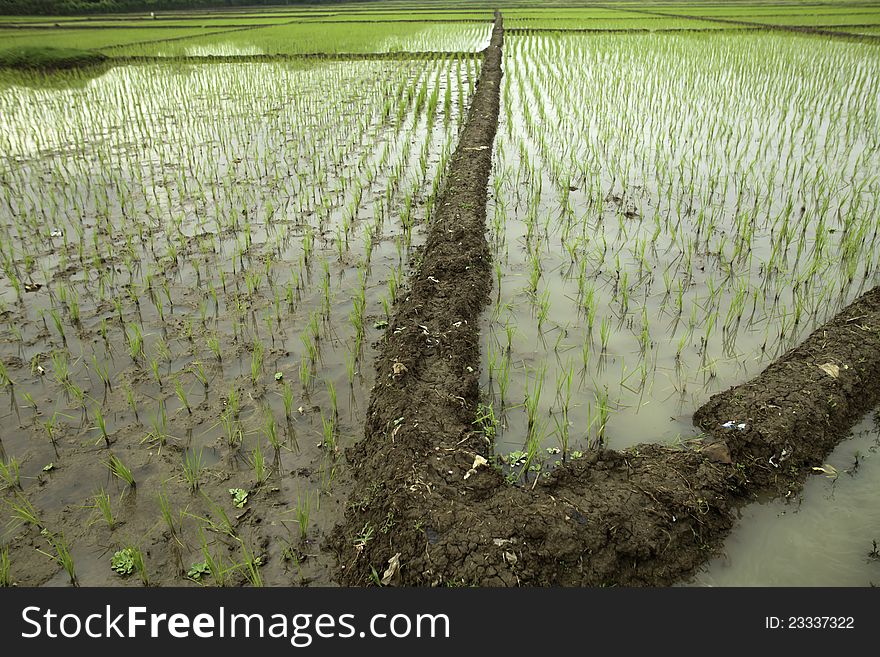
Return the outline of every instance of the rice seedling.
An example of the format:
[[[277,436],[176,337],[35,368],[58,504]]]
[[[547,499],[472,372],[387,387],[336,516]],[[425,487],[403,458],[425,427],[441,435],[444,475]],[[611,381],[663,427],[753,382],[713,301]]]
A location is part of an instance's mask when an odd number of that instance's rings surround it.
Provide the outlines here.
[[[94,370],[99,376],[103,384],[107,391],[112,392],[112,383],[109,371],[108,365],[99,361],[93,352],[91,359],[92,359],[92,366]]]
[[[183,476],[189,487],[191,492],[194,493],[199,489],[200,483],[200,479],[203,468],[203,452],[201,448],[197,450],[186,450],[182,464]]]
[[[210,512],[205,516],[199,516],[188,513],[185,514],[202,522],[205,529],[224,535],[237,540],[237,533],[234,525],[222,506],[216,503],[202,491],[201,494],[202,498]]]
[[[51,547],[56,553],[52,554],[39,549],[37,551],[53,560],[67,572],[71,585],[77,587],[78,583],[75,570],[75,564],[68,544],[63,534],[53,534],[46,532],[46,537]]]
[[[20,463],[13,457],[9,457],[6,461],[0,460],[0,479],[6,489],[22,489],[20,477]]]
[[[302,493],[298,491],[297,495],[295,511],[299,529],[300,541],[305,542],[308,534],[309,524],[312,508],[312,498],[310,492]]]
[[[143,337],[139,326],[135,324],[130,324],[126,330],[126,335],[128,343],[129,353],[131,359],[136,365],[144,354],[143,349]]]
[[[100,432],[100,436],[95,444],[99,444],[103,440],[106,447],[110,448],[110,438],[107,431],[106,422],[99,404],[95,404],[92,409],[92,415],[97,425],[97,428]]]
[[[253,450],[249,459],[249,463],[253,469],[257,486],[262,485],[267,479],[268,472],[266,466],[265,458],[258,442],[257,442]]]
[[[176,378],[174,381],[175,393],[181,403],[186,409],[188,414],[192,416],[192,410],[190,406],[187,393],[179,379]]]
[[[145,442],[158,447],[160,451],[166,444],[170,436],[168,432],[168,420],[167,411],[164,399],[160,399],[154,416],[151,420],[151,429],[141,442]]]
[[[229,574],[236,568],[232,565],[226,565],[222,555],[222,551],[214,552],[209,548],[204,532],[200,527],[199,532],[199,539],[203,561],[192,566],[187,573],[188,578],[201,583],[205,575],[210,575],[214,586],[223,587],[229,583]]]
[[[4,588],[14,586],[14,581],[11,572],[11,563],[8,546],[3,546],[0,550],[0,587]]]
[[[542,368],[534,372],[533,386],[529,387],[529,376],[527,371],[526,376],[526,387],[524,403],[528,419],[528,431],[530,436],[536,426],[539,405],[544,383],[545,369]]]
[[[207,338],[207,346],[218,362],[222,362],[222,350],[218,336],[212,335]]]
[[[6,500],[5,503],[11,512],[11,520],[13,525],[30,525],[42,530],[44,527],[37,511],[26,496],[22,493],[18,493],[10,500]]]
[[[202,385],[205,391],[207,391],[209,387],[209,380],[204,370],[202,363],[198,361],[194,361],[190,366],[189,370]]]
[[[261,587],[264,585],[260,568],[262,565],[262,558],[256,555],[247,545],[245,541],[239,538],[243,557],[243,561],[241,569],[246,578],[251,585],[255,587]]]
[[[254,385],[256,385],[262,373],[263,364],[264,348],[262,342],[255,338],[251,359],[251,379]]]
[[[93,497],[90,507],[96,512],[96,516],[91,520],[89,524],[96,522],[99,517],[103,519],[111,531],[115,529],[118,523],[113,514],[111,500],[110,496],[101,488]]]
[[[169,533],[169,536],[178,543],[181,543],[180,534],[182,530],[182,512],[176,521],[171,509],[171,504],[163,483],[162,490],[158,493],[157,498],[159,504],[161,516]]]
[[[320,415],[321,419],[322,432],[323,438],[322,445],[329,453],[333,454],[337,453],[336,430],[336,424],[334,418],[325,418],[322,410]]]
[[[291,420],[293,407],[293,391],[290,385],[285,381],[282,386],[282,397],[285,414],[285,418],[288,422]]]
[[[278,432],[273,412],[270,407],[264,407],[264,428],[266,437],[268,440],[274,451],[276,463],[280,461],[280,453],[282,445]]]
[[[112,475],[125,482],[130,489],[136,489],[136,483],[132,471],[115,455],[111,453],[108,460],[105,464]]]

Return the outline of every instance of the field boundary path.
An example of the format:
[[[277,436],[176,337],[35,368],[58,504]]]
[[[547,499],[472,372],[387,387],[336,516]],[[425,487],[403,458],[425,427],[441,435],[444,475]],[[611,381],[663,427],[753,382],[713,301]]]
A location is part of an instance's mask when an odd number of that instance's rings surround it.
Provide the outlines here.
[[[789,32],[800,34],[817,35],[841,39],[875,43],[880,42],[880,35],[875,35],[833,31],[819,27],[768,23],[740,20],[731,18],[707,16],[698,16],[683,14],[629,9],[618,7],[613,10],[628,12],[640,15],[646,15],[667,18],[674,18],[699,21],[707,21],[734,26]],[[612,9],[609,5],[596,5],[597,8]],[[860,25],[843,25],[842,27],[860,27]]]
[[[425,247],[416,256],[407,294],[401,295],[382,344],[363,440],[346,453],[356,483],[342,523],[335,528],[331,544],[337,556],[342,584],[532,586],[661,586],[680,580],[713,556],[734,523],[734,508],[762,494],[791,495],[849,429],[880,400],[880,288],[866,293],[752,381],[712,397],[694,416],[707,435],[703,441],[678,447],[646,443],[621,451],[599,449],[559,467],[531,488],[510,485],[493,462],[491,437],[477,427],[480,355],[479,320],[491,289],[491,256],[485,237],[486,198],[499,109],[503,35],[502,18],[498,12],[473,101],[430,226]]]

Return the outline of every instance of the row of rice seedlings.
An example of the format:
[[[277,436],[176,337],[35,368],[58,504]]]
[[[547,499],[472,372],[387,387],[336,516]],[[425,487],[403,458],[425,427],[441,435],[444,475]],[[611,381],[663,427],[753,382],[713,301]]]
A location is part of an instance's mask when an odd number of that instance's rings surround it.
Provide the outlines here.
[[[115,56],[155,56],[166,57],[197,56],[268,55],[401,52],[424,53],[443,51],[478,51],[487,47],[492,27],[490,21],[454,23],[403,23],[399,21],[373,21],[358,23],[349,23],[294,20],[288,24],[243,31],[215,34],[172,40],[155,40],[146,43],[120,44],[116,47],[106,47],[105,52]]]
[[[160,69],[114,69],[94,85],[67,93],[19,88],[0,90],[0,103],[11,127],[0,135],[0,258],[11,283],[0,283],[0,309],[13,311],[6,325],[0,384],[9,391],[16,413],[28,409],[36,431],[48,438],[60,459],[68,437],[82,431],[107,448],[129,444],[131,422],[142,428],[141,442],[150,449],[189,445],[195,430],[201,444],[214,433],[231,451],[240,449],[248,433],[260,432],[274,450],[277,464],[284,444],[271,406],[282,406],[290,445],[296,448],[297,396],[315,396],[329,416],[316,430],[334,455],[343,405],[333,380],[321,372],[327,357],[347,335],[337,317],[356,263],[360,335],[355,349],[347,355],[350,415],[354,414],[367,328],[385,266],[397,252],[389,286],[393,300],[417,222],[425,219],[478,72],[478,60],[460,57],[401,63],[349,62],[296,71],[278,65],[199,68],[185,81]],[[299,389],[285,379],[284,352],[299,353],[289,326],[306,324],[308,379]],[[178,475],[195,491],[205,479],[200,446],[186,447]],[[268,464],[259,443],[246,453],[258,485],[282,467]],[[117,521],[105,492],[87,500],[86,505],[113,530]],[[112,452],[106,460],[109,473],[134,489],[134,472]],[[399,118],[384,108],[396,95],[409,109]],[[17,503],[20,521],[37,524],[26,503]],[[104,141],[92,137],[109,125],[124,126]],[[15,483],[17,461],[4,459],[4,474]],[[322,465],[322,485],[330,486],[336,467]],[[326,391],[313,391],[311,382],[319,377],[327,382]],[[267,395],[272,372],[280,395]],[[35,117],[40,126],[54,126],[34,133],[29,126]]]
[[[688,424],[687,415],[714,391],[750,377],[877,279],[877,235],[880,204],[880,117],[866,99],[876,97],[880,58],[856,45],[831,42],[807,56],[800,37],[765,35],[671,36],[511,37],[506,41],[501,126],[496,144],[489,240],[497,259],[495,304],[485,333],[486,383],[503,413],[498,437],[507,450],[528,451],[537,426],[548,417],[546,441],[555,437],[565,453],[612,443],[620,445],[672,437]],[[534,409],[534,368],[556,378],[559,394]],[[685,416],[670,428],[669,417]]]

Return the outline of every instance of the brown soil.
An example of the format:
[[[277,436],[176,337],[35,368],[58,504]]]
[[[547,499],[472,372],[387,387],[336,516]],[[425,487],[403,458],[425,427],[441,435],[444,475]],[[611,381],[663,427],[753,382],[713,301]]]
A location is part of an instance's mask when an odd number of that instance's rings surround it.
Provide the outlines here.
[[[340,582],[352,586],[378,582],[407,585],[658,586],[678,581],[712,556],[733,524],[733,507],[763,492],[782,494],[795,490],[856,421],[880,399],[880,287],[866,294],[752,381],[712,397],[694,418],[708,435],[702,443],[679,449],[646,443],[623,451],[599,450],[557,468],[550,477],[528,488],[508,484],[492,460],[490,440],[473,425],[479,400],[479,318],[491,287],[491,263],[484,233],[486,193],[498,113],[503,31],[499,15],[468,119],[448,171],[447,183],[437,205],[427,242],[411,277],[409,294],[399,302],[381,352],[363,440],[347,454],[356,486],[343,523],[336,528],[331,542],[338,556]],[[473,469],[478,455],[490,463]]]

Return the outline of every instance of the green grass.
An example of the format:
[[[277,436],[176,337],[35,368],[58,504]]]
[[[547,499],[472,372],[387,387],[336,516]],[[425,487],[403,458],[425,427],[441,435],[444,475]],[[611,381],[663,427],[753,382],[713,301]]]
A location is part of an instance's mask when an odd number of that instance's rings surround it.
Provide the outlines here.
[[[207,30],[200,28],[163,29],[138,28],[62,30],[47,29],[32,29],[0,30],[0,38],[3,44],[12,48],[30,48],[68,50],[81,48],[83,44],[87,44],[91,50],[104,50],[112,47],[145,42],[154,42],[202,35]]]
[[[486,45],[491,27],[489,22],[433,24],[391,22],[379,23],[322,23],[316,22],[285,25],[177,40],[127,46],[123,45],[107,50],[108,54],[121,55],[159,56],[277,54],[286,55],[308,53],[361,53],[407,51],[480,50]]]
[[[0,51],[0,68],[49,71],[70,69],[98,65],[106,61],[106,56],[95,51],[72,48],[29,45],[21,45]]]

